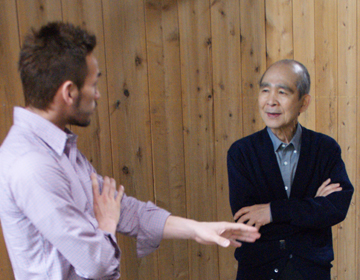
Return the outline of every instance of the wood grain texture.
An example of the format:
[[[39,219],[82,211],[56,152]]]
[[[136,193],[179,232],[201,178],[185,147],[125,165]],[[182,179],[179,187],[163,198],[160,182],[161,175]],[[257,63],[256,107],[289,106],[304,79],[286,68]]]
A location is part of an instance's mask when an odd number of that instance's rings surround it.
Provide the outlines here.
[[[241,35],[240,39],[241,43],[241,65],[242,69],[241,74],[242,100],[242,109],[241,113],[243,122],[243,131],[242,135],[239,135],[239,138],[249,135],[261,129],[265,126],[260,116],[257,99],[259,90],[258,84],[262,75],[266,69],[266,39],[265,16],[265,0],[246,0],[240,2]]]
[[[337,129],[338,109],[338,103],[337,92],[338,88],[337,63],[337,30],[338,26],[337,21],[337,1],[321,1],[315,1],[315,55],[316,59],[315,68],[316,113],[316,130],[332,137],[337,140],[338,133]],[[338,264],[337,260],[338,252],[338,238],[337,229],[339,225],[333,227],[333,245],[336,260],[333,262],[332,275],[332,279],[338,279]]]
[[[337,7],[338,15],[337,25],[338,27],[338,44],[338,63],[337,67],[338,85],[337,91],[338,103],[338,117],[337,121],[338,131],[338,142],[342,149],[342,157],[345,163],[349,177],[352,182],[356,182],[356,174],[360,173],[356,165],[356,152],[357,142],[356,137],[348,137],[356,131],[357,123],[357,98],[356,94],[357,86],[357,38],[352,35],[357,33],[356,19],[357,14],[355,1],[347,0],[339,2]],[[356,207],[353,199],[346,218],[337,228],[338,243],[337,244],[337,271],[338,279],[351,279],[356,271],[356,255],[354,250],[350,251],[347,249],[354,245],[354,241],[359,237],[356,233]]]
[[[20,42],[19,41],[16,6],[14,2],[6,1],[0,1],[0,143],[2,143],[13,122],[13,106],[20,106],[24,104],[20,80],[17,71],[17,65]],[[2,231],[0,227],[0,279],[6,279],[13,280],[14,277],[9,257],[6,248]]]
[[[269,66],[275,62],[281,59],[293,59],[293,17],[292,0],[265,0],[266,10],[266,38],[267,60],[267,66]]]
[[[33,0],[29,1],[25,0],[18,0],[16,1],[18,12],[18,21],[20,36],[20,40],[29,32],[32,27],[36,29],[50,21],[62,21],[62,15],[61,0]]]
[[[210,24],[210,2],[199,0],[178,2],[180,35],[181,67],[181,74],[184,130],[185,168],[187,212],[189,218],[206,221],[216,219],[216,202],[214,148],[214,132],[213,113],[214,99],[212,87],[212,75],[211,54],[212,42]],[[210,247],[202,246],[194,242],[190,242],[190,279],[219,279],[217,247]]]
[[[227,159],[227,151],[232,143],[242,136],[243,125],[242,116],[241,68],[240,33],[240,3],[235,0],[229,1],[214,1],[211,6],[212,46],[213,83],[214,103],[215,147],[215,166],[217,209],[217,220],[233,221],[229,201],[226,157]],[[221,275],[221,279],[235,279],[237,270],[237,262],[233,256],[234,250],[227,248],[225,249],[219,248],[219,275]]]
[[[356,227],[355,229],[355,233],[357,236],[352,245],[353,250],[352,248],[346,248],[352,252],[355,252],[355,260],[356,266],[355,271],[350,274],[356,279],[359,279],[360,275],[360,238],[358,238],[360,230],[360,207],[359,203],[360,199],[360,192],[358,188],[360,181],[360,126],[360,88],[359,90],[360,82],[360,36],[357,36],[356,43],[356,50],[357,56],[356,60],[357,68],[357,76],[356,98],[356,117],[356,165],[356,174],[355,181],[353,181],[354,187],[355,185],[355,190],[352,203],[354,203],[356,208],[355,223]],[[357,14],[356,27],[358,33],[360,29],[360,0],[356,0],[357,9],[356,7]]]
[[[180,39],[179,34],[177,0],[148,0],[146,4],[146,29],[148,65],[148,73],[152,140],[153,162],[153,171],[156,200],[157,205],[168,210],[174,215],[186,217],[186,193],[184,157],[182,102],[180,62]],[[163,241],[158,251],[158,261],[159,279],[189,279],[189,256],[187,241],[167,240]]]
[[[152,158],[150,129],[151,125],[149,107],[149,100],[147,70],[147,62],[145,20],[144,16],[145,10],[143,1],[109,1],[103,1],[104,21],[104,29],[108,93],[110,108],[110,121],[114,176],[117,181],[124,185],[127,194],[144,201],[154,201]],[[124,279],[157,279],[158,275],[156,254],[152,254],[145,258],[137,259],[134,239],[119,237],[120,243],[124,256],[121,261],[122,275]]]
[[[315,109],[316,100],[315,81],[316,77],[315,72],[315,37],[314,8],[314,0],[293,0],[293,37],[294,55],[294,59],[305,65],[310,75],[312,85],[310,90],[311,100],[310,105],[305,113],[301,114],[299,121],[302,125],[310,129],[315,130],[315,121],[316,113]]]

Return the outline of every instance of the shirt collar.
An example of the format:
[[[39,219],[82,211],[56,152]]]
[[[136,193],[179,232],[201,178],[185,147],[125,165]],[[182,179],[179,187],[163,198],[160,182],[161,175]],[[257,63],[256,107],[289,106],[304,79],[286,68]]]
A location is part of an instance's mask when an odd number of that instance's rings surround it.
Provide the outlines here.
[[[59,128],[51,122],[40,116],[30,111],[20,107],[14,107],[14,125],[20,126],[24,128],[29,130],[38,137],[56,152],[60,156],[63,154],[66,143],[67,140],[76,141],[77,137],[76,135],[66,128],[64,131]]]
[[[292,139],[289,144],[284,143],[278,139],[268,126],[267,129],[267,131],[273,144],[274,150],[275,152],[279,149],[280,145],[284,145],[283,144],[287,145],[291,144],[294,146],[295,150],[300,150],[301,142],[302,129],[300,124],[298,122],[296,131]]]

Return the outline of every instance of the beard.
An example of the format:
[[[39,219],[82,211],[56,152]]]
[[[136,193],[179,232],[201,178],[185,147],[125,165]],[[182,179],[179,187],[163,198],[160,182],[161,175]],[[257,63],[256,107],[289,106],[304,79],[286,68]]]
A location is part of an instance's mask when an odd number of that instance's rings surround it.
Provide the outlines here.
[[[84,120],[80,120],[77,118],[73,118],[69,119],[69,122],[67,122],[71,125],[73,125],[81,127],[86,127],[90,125],[91,121],[90,116],[88,119]]]
[[[97,106],[97,102],[95,100],[95,107],[94,109],[90,111],[86,111],[80,108],[83,95],[82,94],[80,90],[80,94],[75,104],[75,111],[74,115],[69,117],[68,124],[77,126],[82,127],[86,127],[90,125],[91,121],[91,117],[94,111]]]

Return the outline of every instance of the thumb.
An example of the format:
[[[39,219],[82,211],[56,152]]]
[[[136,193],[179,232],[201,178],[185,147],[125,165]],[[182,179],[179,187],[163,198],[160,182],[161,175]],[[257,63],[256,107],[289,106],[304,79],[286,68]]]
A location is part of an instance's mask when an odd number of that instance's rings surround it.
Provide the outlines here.
[[[228,247],[230,245],[230,241],[227,239],[223,237],[219,236],[217,240],[216,241],[217,244],[222,247]]]

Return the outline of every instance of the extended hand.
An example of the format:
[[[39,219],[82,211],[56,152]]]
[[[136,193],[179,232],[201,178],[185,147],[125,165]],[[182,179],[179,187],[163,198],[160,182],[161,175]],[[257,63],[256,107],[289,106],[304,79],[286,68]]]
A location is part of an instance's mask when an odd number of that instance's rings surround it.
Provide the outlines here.
[[[163,238],[168,239],[192,239],[203,245],[217,244],[223,247],[226,247],[230,245],[237,247],[241,246],[241,243],[235,240],[239,240],[247,242],[253,242],[260,237],[257,229],[243,224],[224,222],[201,222],[176,216],[170,215],[166,221],[163,234]]]
[[[124,192],[124,187],[120,186],[119,192],[115,198],[116,187],[116,183],[113,178],[105,177],[104,178],[102,193],[100,194],[97,176],[93,173],[91,177],[93,189],[93,193],[94,201],[93,200],[94,207],[94,211],[95,217],[99,224],[99,228],[110,233],[115,234],[117,224],[120,218],[121,200],[123,196]]]
[[[220,222],[199,222],[197,226],[194,228],[195,232],[194,240],[201,244],[206,244],[204,245],[213,244],[217,244],[223,247],[227,247],[231,245],[235,247],[240,247],[241,243],[236,240],[248,242],[253,242],[260,237],[257,229],[243,224],[238,223]]]
[[[317,192],[315,197],[325,197],[330,194],[334,192],[341,191],[342,189],[339,183],[330,184],[331,180],[330,178],[323,182],[323,183],[319,188]]]
[[[234,216],[234,220],[235,220],[239,219],[237,223],[246,223],[247,225],[254,226],[258,229],[260,229],[260,227],[270,223],[270,205],[269,203],[267,204],[258,204],[251,206],[241,208]]]

